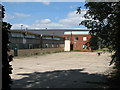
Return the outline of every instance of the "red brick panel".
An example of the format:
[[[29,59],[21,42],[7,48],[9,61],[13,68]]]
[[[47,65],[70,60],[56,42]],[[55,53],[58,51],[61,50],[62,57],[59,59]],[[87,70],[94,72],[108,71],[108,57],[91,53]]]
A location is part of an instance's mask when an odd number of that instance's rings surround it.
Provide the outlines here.
[[[88,46],[88,49],[83,49],[83,45],[84,45],[88,42],[91,37],[91,35],[72,35],[72,38],[73,50],[78,50],[87,51],[91,51],[91,49],[88,44],[87,48]],[[68,37],[70,37],[70,41],[71,39],[71,35],[64,35],[62,36],[66,38],[65,39]],[[74,41],[74,37],[78,37],[80,39],[78,41]],[[87,40],[85,41],[83,41],[83,37],[87,37]]]

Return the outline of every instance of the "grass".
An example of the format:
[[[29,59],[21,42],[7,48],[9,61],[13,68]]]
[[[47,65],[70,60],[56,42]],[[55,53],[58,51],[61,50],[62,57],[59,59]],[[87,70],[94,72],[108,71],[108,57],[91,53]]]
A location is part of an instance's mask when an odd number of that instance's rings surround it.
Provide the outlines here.
[[[93,50],[93,52],[102,51],[109,51],[109,49],[107,48],[100,49],[100,48],[96,50]]]
[[[73,50],[70,52],[93,52],[91,51],[87,51],[77,50]]]
[[[102,48],[104,49],[99,49],[90,51],[86,51],[78,50],[73,50],[70,52],[93,52],[104,51],[105,52],[110,50],[107,48]]]

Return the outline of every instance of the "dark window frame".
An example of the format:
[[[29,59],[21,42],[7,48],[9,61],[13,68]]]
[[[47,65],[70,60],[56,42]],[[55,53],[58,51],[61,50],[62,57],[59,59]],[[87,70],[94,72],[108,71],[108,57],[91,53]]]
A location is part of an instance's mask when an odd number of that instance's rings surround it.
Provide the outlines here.
[[[87,49],[87,45],[83,44],[83,49]]]
[[[79,37],[78,36],[74,36],[74,41],[79,41]]]

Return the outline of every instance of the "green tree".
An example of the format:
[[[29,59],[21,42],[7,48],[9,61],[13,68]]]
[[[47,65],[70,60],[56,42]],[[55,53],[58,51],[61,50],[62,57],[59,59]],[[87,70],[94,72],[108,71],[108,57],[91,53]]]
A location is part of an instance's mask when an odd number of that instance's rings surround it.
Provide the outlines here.
[[[2,90],[10,90],[11,88],[10,89],[10,84],[12,84],[12,80],[11,79],[10,74],[12,74],[12,65],[10,65],[9,61],[10,63],[13,59],[13,56],[12,55],[8,55],[8,52],[9,50],[7,45],[9,42],[10,44],[8,35],[9,31],[7,30],[10,30],[11,26],[9,23],[5,22],[2,21]],[[3,5],[1,9],[2,13],[2,18],[4,18],[4,14],[6,14],[4,12],[5,10]]]
[[[89,42],[90,46],[94,47],[96,44],[96,42],[101,42],[101,43],[104,47],[108,47],[111,52],[112,49],[115,53],[112,56],[112,61],[111,59],[110,66],[113,62],[114,63],[119,74],[120,74],[120,2],[86,2],[85,6],[88,10],[84,16],[85,18],[86,19],[79,24],[82,25],[83,25],[92,30],[90,32],[91,35],[95,35],[95,37],[92,37]],[[77,13],[81,14],[81,11],[80,6],[77,11],[78,11]],[[119,78],[120,80],[120,75],[118,76]]]

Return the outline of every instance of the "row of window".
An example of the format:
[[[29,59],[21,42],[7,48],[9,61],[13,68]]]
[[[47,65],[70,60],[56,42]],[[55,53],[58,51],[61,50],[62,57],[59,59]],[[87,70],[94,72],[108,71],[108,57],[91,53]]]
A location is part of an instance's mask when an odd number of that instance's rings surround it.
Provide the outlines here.
[[[13,48],[24,49],[29,49],[40,48],[40,44],[15,44],[12,43],[8,44],[9,49],[15,49]],[[43,43],[42,48],[58,48],[59,46],[59,44],[44,44]]]
[[[42,39],[46,39],[53,40],[60,40],[60,38],[54,37],[55,38],[49,37],[42,37]]]
[[[44,45],[41,47],[45,48],[56,48],[54,47],[58,48],[59,47],[58,43],[57,45],[51,44],[42,44]]]
[[[75,38],[74,36],[74,41],[78,41],[79,39],[80,38],[76,36]],[[87,41],[87,37],[83,37],[83,41]],[[65,38],[68,40],[70,40],[70,37]]]
[[[38,38],[39,39],[41,37],[36,37],[38,36],[28,34],[24,36],[22,33],[12,33],[8,36],[15,37],[19,37],[24,38],[22,37],[29,38]],[[46,39],[53,40],[51,39],[56,40],[60,40],[60,38],[54,37],[55,38],[49,37],[42,37],[42,39]]]
[[[8,36],[15,37],[20,37],[24,38],[22,37],[29,38],[40,38],[38,37],[37,36],[28,34],[24,36],[22,33],[10,33],[10,35]]]

